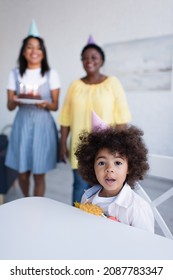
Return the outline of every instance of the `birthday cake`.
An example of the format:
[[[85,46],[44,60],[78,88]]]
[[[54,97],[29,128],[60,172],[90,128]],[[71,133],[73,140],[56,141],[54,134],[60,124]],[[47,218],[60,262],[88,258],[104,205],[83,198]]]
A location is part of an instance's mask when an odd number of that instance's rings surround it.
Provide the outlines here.
[[[33,99],[40,100],[41,99],[41,95],[37,94],[29,93],[20,93],[18,96],[19,99]]]
[[[19,93],[18,98],[21,99],[33,99],[38,100],[42,99],[40,94],[38,92],[38,85],[36,84],[32,85],[28,84],[26,85],[22,83],[20,83],[19,86]]]

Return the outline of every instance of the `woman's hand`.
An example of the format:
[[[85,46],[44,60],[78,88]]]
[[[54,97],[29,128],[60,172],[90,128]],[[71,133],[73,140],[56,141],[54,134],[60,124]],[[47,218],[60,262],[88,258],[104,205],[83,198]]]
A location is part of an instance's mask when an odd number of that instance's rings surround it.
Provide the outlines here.
[[[56,90],[52,90],[51,93],[51,100],[50,102],[46,101],[46,100],[41,103],[38,104],[38,102],[36,105],[38,108],[45,109],[52,111],[57,111],[58,107],[58,102],[59,94],[60,90],[58,89],[54,89]]]
[[[8,96],[7,107],[10,111],[14,110],[17,106],[20,106],[20,104],[17,100],[17,96],[15,91],[9,90],[8,91]]]
[[[69,153],[66,143],[60,143],[60,161],[63,161],[61,162],[67,163],[67,160],[69,156]]]
[[[45,109],[49,110],[49,102],[47,101],[45,101],[41,103],[37,103],[36,105],[38,108]]]
[[[67,146],[67,141],[68,135],[70,131],[70,127],[67,127],[61,126],[61,130],[60,145],[60,160],[65,163],[66,163],[69,156],[69,152]]]

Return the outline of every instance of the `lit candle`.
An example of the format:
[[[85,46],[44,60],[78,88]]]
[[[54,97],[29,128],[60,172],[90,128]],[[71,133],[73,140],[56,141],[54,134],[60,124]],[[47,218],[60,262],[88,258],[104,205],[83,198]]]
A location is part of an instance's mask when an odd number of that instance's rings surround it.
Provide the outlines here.
[[[38,93],[38,86],[39,85],[35,84],[33,86],[33,95],[39,94]]]
[[[20,92],[18,93],[23,94],[24,92],[24,85],[25,84],[21,83],[19,85],[19,90]]]
[[[32,86],[28,84],[25,86],[26,90],[26,94],[32,93]]]

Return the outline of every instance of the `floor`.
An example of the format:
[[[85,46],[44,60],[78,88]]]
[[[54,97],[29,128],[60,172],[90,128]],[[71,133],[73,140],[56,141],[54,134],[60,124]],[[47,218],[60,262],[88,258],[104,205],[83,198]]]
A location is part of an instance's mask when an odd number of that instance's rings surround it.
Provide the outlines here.
[[[46,176],[46,186],[47,184],[45,196],[46,197],[63,202],[67,204],[71,204],[72,186],[72,179],[73,181],[72,175],[69,164],[60,163],[55,170],[49,172]],[[173,181],[166,180],[160,179],[153,177],[147,177],[142,181],[140,183],[144,188],[151,199],[154,199],[173,186]],[[157,208],[160,212],[171,231],[173,234],[173,211],[172,213],[173,205],[173,196],[170,198]],[[5,196],[5,203],[7,203],[18,198],[22,198],[22,194],[18,185],[18,182],[16,181],[13,187],[12,186]],[[163,235],[160,229],[156,224],[155,228],[155,232],[158,234]],[[32,194],[32,183],[33,183],[31,178],[31,196]]]

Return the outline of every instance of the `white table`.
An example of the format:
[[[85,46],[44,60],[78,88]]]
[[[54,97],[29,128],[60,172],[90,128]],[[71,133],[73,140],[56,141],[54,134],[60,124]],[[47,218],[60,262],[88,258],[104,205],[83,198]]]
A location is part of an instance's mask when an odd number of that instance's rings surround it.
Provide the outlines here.
[[[89,214],[77,208],[56,201],[51,199],[38,197],[32,197],[28,198],[22,198],[5,204],[0,206],[0,219],[1,223],[0,232],[0,260],[15,260],[19,259],[28,260],[82,260],[86,259],[91,260],[128,260],[140,259],[149,260],[168,259],[173,260],[173,240],[146,232],[105,218]]]

